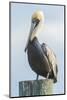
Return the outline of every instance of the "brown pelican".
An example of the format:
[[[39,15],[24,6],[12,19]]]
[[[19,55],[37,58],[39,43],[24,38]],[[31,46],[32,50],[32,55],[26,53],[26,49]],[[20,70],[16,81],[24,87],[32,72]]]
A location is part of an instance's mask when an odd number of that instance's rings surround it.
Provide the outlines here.
[[[32,15],[32,19],[31,28],[27,44],[25,50],[26,51],[27,49],[28,59],[29,63],[31,68],[32,68],[33,71],[37,73],[37,80],[39,75],[40,75],[44,77],[49,79],[53,79],[53,82],[56,83],[57,81],[57,74],[58,70],[57,66],[56,57],[53,51],[49,48],[47,44],[43,43],[42,45],[40,44],[37,38],[37,35],[38,31],[42,25],[44,21],[44,15],[42,11],[37,11]]]

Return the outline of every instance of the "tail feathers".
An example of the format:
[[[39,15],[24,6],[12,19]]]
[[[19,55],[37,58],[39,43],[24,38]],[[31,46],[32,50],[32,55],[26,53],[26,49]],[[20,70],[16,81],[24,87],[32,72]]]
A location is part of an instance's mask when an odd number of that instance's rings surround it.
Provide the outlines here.
[[[57,82],[57,78],[55,77],[54,76],[53,82],[56,83]]]
[[[53,82],[56,83],[57,81],[57,75],[55,76],[52,70],[48,78],[51,79],[53,79]]]

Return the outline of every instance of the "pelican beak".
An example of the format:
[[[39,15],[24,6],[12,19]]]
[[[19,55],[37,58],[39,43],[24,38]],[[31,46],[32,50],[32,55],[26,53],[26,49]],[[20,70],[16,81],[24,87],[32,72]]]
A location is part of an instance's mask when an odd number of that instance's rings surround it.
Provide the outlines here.
[[[27,43],[25,49],[25,53],[28,47],[29,41],[32,41],[35,36],[36,31],[35,33],[36,29],[36,28],[39,22],[39,20],[35,21],[37,20],[33,21],[32,22],[30,32]]]

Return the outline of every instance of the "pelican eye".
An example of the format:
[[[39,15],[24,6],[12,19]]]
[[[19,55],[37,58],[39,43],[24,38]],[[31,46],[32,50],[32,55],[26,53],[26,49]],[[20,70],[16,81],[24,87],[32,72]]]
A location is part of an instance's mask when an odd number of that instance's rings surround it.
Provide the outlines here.
[[[39,24],[40,20],[38,19],[34,19],[33,18],[32,23],[35,24],[35,27]]]

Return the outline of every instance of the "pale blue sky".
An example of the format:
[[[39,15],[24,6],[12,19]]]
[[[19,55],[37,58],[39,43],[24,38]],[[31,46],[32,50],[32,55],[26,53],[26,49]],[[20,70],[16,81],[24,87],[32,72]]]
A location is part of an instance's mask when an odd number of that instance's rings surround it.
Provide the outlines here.
[[[63,94],[64,92],[64,6],[60,6],[46,5],[40,5],[28,4],[12,3],[11,6],[11,95],[12,97],[17,96],[19,96],[19,81],[30,80],[34,80],[36,79],[36,75],[35,72],[32,71],[28,63],[27,55],[24,51],[25,46],[28,38],[31,22],[31,17],[33,13],[34,12],[38,10],[42,10],[44,14],[45,18],[44,24],[44,28],[40,33],[38,37],[39,42],[42,43],[44,42],[48,44],[50,48],[52,48],[55,53],[57,57],[58,67],[59,72],[58,73],[58,81],[54,86],[54,94]],[[41,79],[44,77],[38,77]]]

